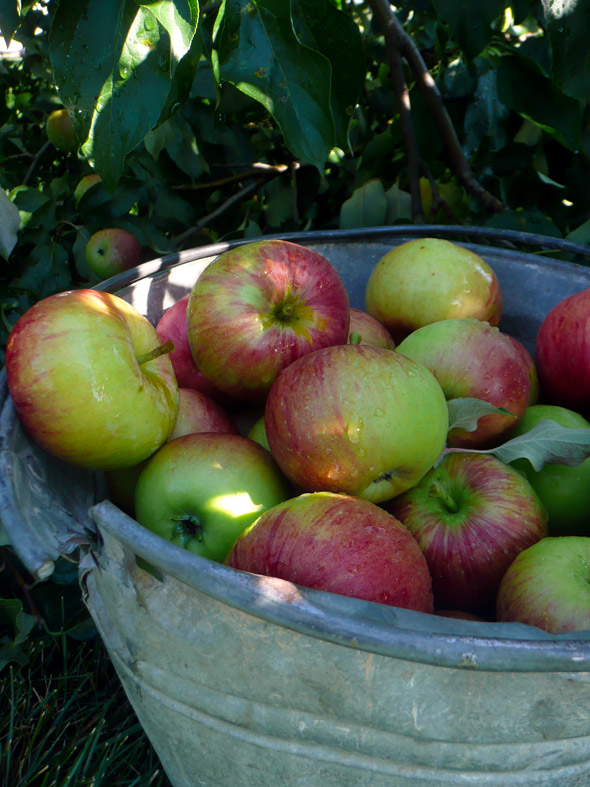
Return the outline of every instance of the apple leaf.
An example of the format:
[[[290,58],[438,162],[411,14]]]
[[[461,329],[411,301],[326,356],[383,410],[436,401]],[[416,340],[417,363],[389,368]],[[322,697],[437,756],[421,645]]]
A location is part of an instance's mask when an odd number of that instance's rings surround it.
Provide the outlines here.
[[[0,256],[7,260],[17,241],[17,235],[20,224],[20,217],[19,210],[9,198],[4,190],[0,187]]]
[[[113,191],[121,175],[126,155],[141,143],[148,132],[155,127],[177,86],[177,73],[181,74],[183,84],[188,82],[181,66],[188,57],[194,70],[196,66],[193,44],[199,20],[199,6],[197,0],[165,0],[141,3],[137,0],[90,0],[82,4],[71,0],[60,0],[52,21],[50,37],[50,55],[55,79],[62,102],[70,112],[76,133],[82,144],[81,150],[94,164],[109,191]]]
[[[467,431],[474,431],[477,427],[479,419],[485,415],[496,414],[500,414],[512,416],[510,412],[504,408],[499,408],[486,401],[472,397],[460,397],[448,400],[447,404],[449,415],[449,431],[454,428],[461,428]]]
[[[323,54],[301,43],[294,31],[290,3],[280,0],[225,0],[218,49],[220,78],[262,104],[274,118],[280,127],[287,145],[296,157],[322,168],[335,141],[335,128],[332,113],[332,70],[330,60]]]
[[[578,465],[590,456],[590,429],[586,428],[574,429],[562,426],[551,420],[547,419],[542,421],[529,431],[485,452],[493,454],[503,462],[509,463],[516,459],[525,458],[529,460],[537,472],[548,464],[559,464],[573,466]]]

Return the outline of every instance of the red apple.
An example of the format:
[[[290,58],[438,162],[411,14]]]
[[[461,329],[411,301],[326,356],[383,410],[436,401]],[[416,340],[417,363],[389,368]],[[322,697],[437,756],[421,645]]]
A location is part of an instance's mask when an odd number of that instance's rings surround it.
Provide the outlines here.
[[[387,349],[395,349],[395,344],[391,335],[384,325],[366,312],[355,308],[350,308],[350,317],[349,336],[348,343],[368,345],[374,347],[381,347]]]
[[[564,299],[554,306],[544,318],[537,335],[535,349],[535,358],[540,384],[543,402],[560,406],[580,412],[587,417],[590,413],[590,289],[585,289]]]
[[[104,470],[135,465],[154,453],[168,439],[176,421],[178,410],[178,390],[171,363],[162,348],[154,327],[127,302],[115,295],[90,289],[80,289],[52,295],[38,302],[21,316],[10,334],[6,349],[6,368],[9,391],[17,413],[28,432],[48,452],[73,463]]]
[[[323,347],[348,342],[349,305],[347,292],[337,272],[327,260],[317,252],[294,243],[278,240],[263,240],[235,247],[223,253],[207,267],[197,280],[191,292],[187,313],[188,336],[194,359],[205,376],[220,389],[234,396],[255,401],[263,401],[270,387],[280,371],[302,355]]]
[[[249,572],[284,579],[299,585],[339,594],[429,613],[433,611],[431,580],[424,557],[408,530],[393,517],[375,504],[349,496],[319,492],[312,494],[304,494],[277,505],[267,511],[236,540],[225,561],[230,567]]]
[[[285,368],[272,386],[267,399],[264,417],[266,434],[271,451],[285,474],[303,491],[326,491],[346,493],[378,502],[388,499],[414,485],[434,464],[444,447],[448,426],[447,405],[441,388],[427,368],[391,350],[344,344],[309,353]]]
[[[177,420],[173,431],[169,439],[173,439],[188,434],[194,433],[211,432],[231,434],[237,434],[238,430],[233,421],[221,405],[202,392],[187,388],[179,388],[179,408]]]
[[[194,360],[188,339],[187,324],[187,310],[190,294],[186,294],[166,309],[156,326],[156,330],[162,342],[170,340],[174,343],[174,351],[169,355],[176,375],[179,387],[193,389],[206,394],[217,401],[225,403],[229,400],[227,395],[221,392],[202,374]]]
[[[529,482],[515,470],[491,455],[470,453],[450,453],[414,487],[385,504],[386,509],[408,527],[423,551],[432,576],[435,606],[440,609],[454,609],[472,613],[483,611],[493,606],[502,576],[512,561],[520,552],[547,535],[547,514]]]
[[[518,555],[505,573],[498,592],[496,604],[496,619],[501,622],[513,621],[531,625],[556,634],[574,631],[590,631],[590,537],[577,536],[546,537]]]
[[[509,414],[490,414],[480,418],[476,431],[454,428],[449,433],[448,444],[455,447],[488,448],[500,443],[523,415],[529,404],[531,385],[531,372],[526,358],[513,339],[487,323],[476,319],[458,318],[433,323],[416,330],[399,344],[396,351],[424,364],[434,374],[448,399],[467,397],[479,398],[499,408],[505,408]]]
[[[141,245],[138,239],[131,232],[118,228],[110,227],[99,230],[92,235],[86,244],[85,251],[86,260],[91,270],[102,279],[108,278],[128,269],[138,266],[141,262]]]

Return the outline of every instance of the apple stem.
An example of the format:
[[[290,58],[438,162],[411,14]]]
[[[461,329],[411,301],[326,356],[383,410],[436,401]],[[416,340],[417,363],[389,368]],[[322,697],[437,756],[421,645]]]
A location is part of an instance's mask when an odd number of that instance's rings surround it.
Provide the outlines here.
[[[196,538],[200,543],[203,539],[203,529],[197,517],[190,515],[186,515],[173,519],[177,524],[176,535],[180,536],[182,543],[182,547],[186,549],[191,541]]]
[[[360,345],[362,341],[362,336],[357,332],[352,332],[349,337],[349,341],[351,345]]]
[[[173,352],[175,348],[174,344],[170,339],[164,343],[154,348],[150,351],[136,358],[138,364],[140,366],[161,356],[162,355]]]
[[[456,501],[446,488],[438,481],[434,480],[431,484],[429,492],[430,496],[439,498],[446,507],[449,512],[455,513],[459,510],[459,506]]]

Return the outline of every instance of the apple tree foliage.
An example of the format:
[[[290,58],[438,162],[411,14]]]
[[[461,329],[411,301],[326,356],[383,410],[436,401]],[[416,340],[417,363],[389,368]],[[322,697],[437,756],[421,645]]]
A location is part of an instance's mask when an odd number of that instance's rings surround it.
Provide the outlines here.
[[[58,290],[94,283],[83,254],[86,241],[97,230],[111,225],[132,231],[142,243],[145,259],[224,239],[292,231],[363,227],[413,222],[479,225],[528,231],[590,243],[590,159],[589,0],[399,0],[181,0],[0,0],[0,32],[13,49],[0,55],[0,275],[0,351],[18,316],[36,300]],[[80,144],[77,152],[58,151],[47,139],[45,122],[52,109],[67,107]],[[79,198],[74,193],[80,178],[95,170],[103,178]]]

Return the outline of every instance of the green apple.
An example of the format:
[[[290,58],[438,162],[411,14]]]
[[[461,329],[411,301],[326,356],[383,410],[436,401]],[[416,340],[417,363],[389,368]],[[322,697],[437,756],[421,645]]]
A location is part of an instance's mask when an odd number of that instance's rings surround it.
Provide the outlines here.
[[[549,518],[548,524],[550,536],[570,535],[583,535],[590,536],[590,458],[575,466],[552,464],[546,465],[537,472],[527,458],[514,460],[511,464],[524,474],[547,509]],[[579,413],[563,407],[554,405],[538,404],[528,408],[510,436],[515,437],[525,434],[542,421],[549,419],[566,428],[590,428],[590,423]]]
[[[397,344],[413,330],[437,321],[463,317],[475,318],[498,326],[503,306],[501,289],[495,272],[481,257],[466,248],[442,239],[424,238],[405,242],[386,253],[370,274],[365,293],[366,311],[386,327]]]
[[[85,249],[86,260],[91,270],[102,279],[108,278],[128,269],[138,266],[141,262],[141,245],[138,239],[130,232],[123,229],[110,227],[102,229],[94,233],[87,242]]]
[[[171,542],[190,551],[216,561],[223,561],[238,536],[266,510],[291,496],[290,487],[269,452],[253,441],[240,435],[215,433],[199,433],[176,438],[162,446],[144,467],[137,481],[135,493],[135,515],[139,523]]]
[[[264,447],[266,450],[270,450],[265,428],[264,415],[261,415],[254,423],[251,427],[248,433],[248,437]]]
[[[177,384],[170,360],[154,328],[146,318],[120,297],[91,289],[81,289],[55,294],[39,301],[21,316],[11,332],[6,347],[6,369],[8,388],[17,414],[31,437],[50,453],[72,463],[101,470],[133,466],[154,453],[169,438],[177,418],[179,397]]]
[[[501,581],[496,600],[496,619],[500,622],[518,622],[534,626],[551,633],[561,633],[590,630],[590,538],[581,536],[564,537],[546,537],[520,553],[508,568]]]
[[[51,112],[46,121],[46,132],[49,140],[57,149],[69,152],[74,152],[78,147],[78,141],[69,114],[65,108],[60,108]]]

